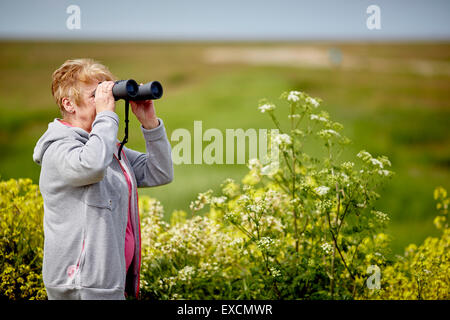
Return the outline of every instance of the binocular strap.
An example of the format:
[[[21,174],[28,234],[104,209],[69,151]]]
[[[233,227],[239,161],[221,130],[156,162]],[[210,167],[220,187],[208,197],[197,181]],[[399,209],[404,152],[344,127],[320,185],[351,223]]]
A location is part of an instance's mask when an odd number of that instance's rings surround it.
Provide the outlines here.
[[[121,160],[121,152],[124,145],[124,144],[128,142],[128,135],[129,111],[129,101],[127,100],[125,100],[125,135],[123,140],[122,141],[118,151],[118,159]]]

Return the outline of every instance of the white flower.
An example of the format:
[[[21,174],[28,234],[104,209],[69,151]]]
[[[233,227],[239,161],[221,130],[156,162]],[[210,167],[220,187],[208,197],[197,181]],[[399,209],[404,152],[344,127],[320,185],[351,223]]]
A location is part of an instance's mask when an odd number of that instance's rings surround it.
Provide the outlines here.
[[[214,204],[219,205],[224,204],[227,199],[227,197],[223,196],[219,197],[214,197],[211,199],[211,203]]]
[[[249,210],[256,213],[259,213],[263,211],[263,208],[259,205],[248,205],[247,208]]]
[[[330,129],[326,129],[325,131],[324,129],[324,132],[332,135],[339,136],[339,133],[334,130]]]
[[[307,100],[305,101],[311,103],[316,109],[319,105],[319,103],[316,99],[309,97],[306,99]]]
[[[292,142],[291,137],[287,134],[278,134],[273,137],[273,143],[277,145],[283,144],[290,145]]]
[[[327,194],[330,188],[325,186],[321,186],[314,189],[314,190],[317,194],[321,196]]]
[[[346,174],[341,172],[340,174],[343,179],[343,182],[348,182],[349,178]]]
[[[230,246],[238,246],[244,243],[244,239],[242,238],[237,238],[235,239],[230,242]]]
[[[247,194],[243,194],[239,196],[239,201],[246,202],[247,200],[247,202],[251,200],[249,196]]]
[[[259,168],[261,167],[261,163],[259,159],[255,158],[251,159],[250,159],[248,164],[248,168],[251,170],[255,168]]]
[[[190,266],[187,266],[180,270],[179,269],[178,275],[178,279],[182,281],[186,281],[188,282],[190,281],[192,276],[194,273],[194,268]]]
[[[332,246],[328,243],[326,242],[322,244],[321,247],[324,251],[325,253],[329,255],[330,254],[332,253]]]
[[[351,170],[354,166],[354,163],[352,162],[344,162],[343,164],[342,162],[342,167],[347,170]]]
[[[275,244],[275,240],[269,237],[262,237],[261,239],[257,241],[257,244],[260,249],[269,251],[269,250],[273,249],[273,247]]]
[[[299,101],[299,99],[297,91],[291,91],[288,96],[288,101],[295,102]]]
[[[272,175],[276,173],[279,168],[280,165],[278,161],[274,161],[269,164],[265,166],[261,169],[261,174],[264,175]]]
[[[275,109],[275,106],[271,104],[265,104],[263,105],[262,105],[258,107],[262,114],[263,113],[267,111],[271,111]]]
[[[330,129],[323,129],[325,130],[321,130],[318,132],[318,136],[325,139],[329,139],[333,136],[340,137],[340,134],[334,130]]]
[[[357,154],[357,157],[363,159],[361,160],[367,161],[367,159],[371,159],[372,158],[371,154],[366,151],[363,150],[361,151]]]
[[[311,114],[310,117],[311,120],[317,120],[323,122],[327,122],[328,120],[326,118],[313,114]]]
[[[276,269],[278,268],[271,267],[270,269],[271,275],[275,278],[281,276],[281,274],[280,270]]]
[[[380,211],[372,211],[372,212],[376,217],[379,221],[384,222],[386,222],[390,220],[389,216],[386,214]]]
[[[371,160],[370,158],[371,163],[375,166],[379,166],[382,170],[383,169],[383,165],[382,162],[376,159],[372,158]]]

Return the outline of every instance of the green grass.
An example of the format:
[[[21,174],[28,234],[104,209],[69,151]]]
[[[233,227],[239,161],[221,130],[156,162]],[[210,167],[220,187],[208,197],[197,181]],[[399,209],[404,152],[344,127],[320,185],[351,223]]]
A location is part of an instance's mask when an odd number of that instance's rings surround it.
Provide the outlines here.
[[[176,128],[193,129],[194,120],[202,120],[203,132],[209,128],[217,128],[225,134],[225,129],[274,128],[269,118],[257,110],[258,101],[265,97],[276,103],[281,92],[294,89],[305,91],[324,100],[322,108],[328,111],[333,119],[345,125],[344,133],[354,141],[342,157],[354,157],[359,150],[365,149],[374,155],[388,155],[397,174],[382,191],[378,207],[392,216],[389,231],[393,238],[393,250],[399,254],[408,243],[420,243],[426,236],[436,234],[431,223],[435,214],[432,192],[435,186],[442,185],[449,190],[450,172],[450,75],[445,73],[430,75],[415,73],[404,62],[412,59],[446,63],[450,62],[450,44],[312,44],[320,48],[338,47],[342,50],[344,59],[348,56],[382,59],[391,63],[392,69],[380,71],[373,67],[358,69],[332,68],[306,68],[279,66],[232,64],[207,64],[203,58],[204,50],[215,45],[222,47],[276,46],[276,44],[128,43],[64,43],[4,42],[0,45],[0,175],[2,179],[28,177],[39,182],[39,167],[32,162],[33,147],[51,120],[60,114],[51,97],[50,86],[52,72],[68,58],[91,57],[104,63],[120,78],[135,78],[139,83],[156,79],[161,81],[165,90],[164,98],[155,103],[157,114],[164,120],[169,139]],[[245,165],[203,165],[175,165],[175,180],[169,185],[139,190],[140,195],[148,195],[158,198],[165,207],[166,217],[175,209],[189,210],[189,204],[197,194],[211,188],[218,191],[221,183],[227,176],[239,181],[247,171]],[[136,119],[132,115],[128,147],[144,151],[145,145]],[[123,101],[117,104],[117,112],[123,120]],[[118,139],[123,137],[123,123],[121,123]],[[282,45],[293,47],[303,46],[295,43]]]

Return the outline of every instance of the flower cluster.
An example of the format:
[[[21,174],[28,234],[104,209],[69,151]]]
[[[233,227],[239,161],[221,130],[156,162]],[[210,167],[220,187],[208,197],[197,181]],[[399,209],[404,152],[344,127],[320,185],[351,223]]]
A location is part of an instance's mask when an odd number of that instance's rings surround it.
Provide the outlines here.
[[[280,146],[281,149],[283,149],[288,146],[292,144],[292,140],[290,136],[287,134],[275,134],[277,135],[273,135],[273,137],[272,142],[273,142],[275,146]]]
[[[372,212],[380,222],[384,223],[389,221],[390,219],[388,215],[380,211],[372,210]]]
[[[296,91],[290,91],[288,95],[287,100],[291,102],[296,102],[300,100],[299,96],[300,92]]]
[[[333,249],[332,245],[326,242],[321,245],[322,250],[326,253],[324,254],[330,255],[332,253]]]
[[[325,186],[320,186],[314,189],[314,191],[320,196],[326,195],[329,192],[330,188]]]
[[[311,104],[313,107],[318,108],[320,104],[319,101],[316,100],[316,99],[309,97],[308,97],[305,99],[307,103]]]
[[[269,112],[274,110],[275,108],[276,107],[272,104],[271,104],[265,103],[267,104],[264,104],[258,107],[261,113]]]
[[[383,176],[388,177],[392,175],[392,172],[384,168],[389,167],[391,167],[391,163],[388,159],[387,157],[383,156],[375,158],[368,152],[364,150],[361,150],[357,155],[357,157],[364,161],[364,162],[370,166],[367,169],[367,173],[375,173],[381,176]]]
[[[194,212],[198,211],[204,208],[205,204],[210,203],[213,190],[210,189],[204,193],[200,193],[197,198],[197,200],[191,202],[190,205],[190,209]]]

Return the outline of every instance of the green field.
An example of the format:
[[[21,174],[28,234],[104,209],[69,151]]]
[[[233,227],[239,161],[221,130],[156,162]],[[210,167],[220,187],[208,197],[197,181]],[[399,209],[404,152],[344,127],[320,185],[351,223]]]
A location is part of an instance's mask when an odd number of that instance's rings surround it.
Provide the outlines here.
[[[344,157],[354,156],[362,148],[375,155],[388,155],[397,174],[380,193],[379,209],[391,215],[392,222],[388,231],[393,237],[393,250],[399,254],[407,243],[420,243],[426,236],[436,234],[432,222],[435,213],[432,193],[435,186],[441,185],[450,190],[450,43],[380,43],[376,44],[354,43],[127,43],[82,43],[0,42],[0,179],[29,177],[38,183],[40,168],[32,160],[33,147],[51,120],[61,115],[52,98],[50,88],[52,72],[68,58],[90,57],[102,61],[118,78],[135,78],[139,83],[157,79],[162,82],[165,90],[163,99],[155,103],[157,114],[164,120],[169,139],[176,128],[186,128],[192,132],[194,120],[202,120],[203,131],[209,128],[217,128],[225,134],[225,129],[274,128],[269,118],[256,109],[260,98],[267,98],[277,103],[281,91],[300,90],[323,99],[322,108],[328,111],[333,119],[344,124],[344,132],[353,142]],[[189,210],[189,204],[197,194],[211,188],[217,191],[222,181],[229,176],[239,181],[247,170],[245,165],[204,165],[175,165],[175,180],[170,185],[140,190],[140,194],[158,198],[165,207],[166,217],[175,209]],[[136,119],[132,115],[128,147],[144,151],[145,145]],[[327,58],[330,48],[340,49],[342,59],[340,64],[331,66]],[[123,101],[117,104],[117,112],[123,120]],[[122,122],[118,139],[122,138],[124,130]]]

